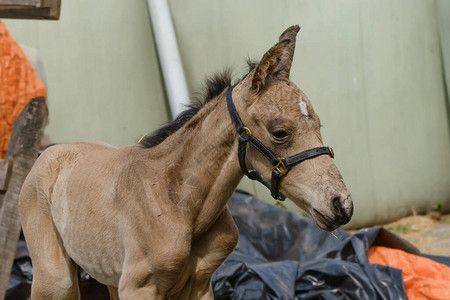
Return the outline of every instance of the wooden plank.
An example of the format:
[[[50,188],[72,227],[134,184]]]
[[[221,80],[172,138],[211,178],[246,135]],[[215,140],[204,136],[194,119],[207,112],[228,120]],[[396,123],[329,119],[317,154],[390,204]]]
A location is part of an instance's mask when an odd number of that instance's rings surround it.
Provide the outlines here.
[[[0,192],[5,192],[7,188],[9,181],[9,179],[11,174],[12,160],[0,159]]]
[[[30,19],[39,19],[58,20],[60,16],[60,12],[61,0],[0,0],[0,18]]]
[[[32,6],[37,7],[41,6],[42,2],[41,0],[0,0],[0,6]]]
[[[6,158],[14,162],[12,168],[10,180],[8,188],[5,194],[0,196],[0,282],[0,299],[4,299],[15,254],[17,242],[19,238],[21,227],[19,215],[18,202],[19,194],[23,183],[38,155],[40,142],[42,139],[48,113],[44,98],[39,97],[30,100],[30,101],[16,120],[13,127],[10,140],[6,154]]]

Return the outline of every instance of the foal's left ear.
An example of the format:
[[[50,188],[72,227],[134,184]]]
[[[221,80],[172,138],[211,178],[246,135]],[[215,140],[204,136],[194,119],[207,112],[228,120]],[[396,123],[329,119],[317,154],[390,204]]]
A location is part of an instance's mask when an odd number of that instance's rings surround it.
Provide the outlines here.
[[[274,77],[281,79],[288,79],[293,58],[295,48],[296,36],[300,28],[298,25],[294,25],[284,31],[279,38],[279,42],[265,53],[259,64],[255,69],[252,81],[252,90],[257,93],[263,88],[269,78]]]

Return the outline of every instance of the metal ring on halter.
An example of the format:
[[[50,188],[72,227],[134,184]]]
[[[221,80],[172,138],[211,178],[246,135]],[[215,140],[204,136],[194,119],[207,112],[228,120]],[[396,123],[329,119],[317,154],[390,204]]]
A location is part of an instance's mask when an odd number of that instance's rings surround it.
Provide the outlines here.
[[[330,157],[333,158],[334,158],[334,151],[333,150],[329,145],[328,148],[330,152]]]
[[[239,131],[239,135],[243,138],[245,138],[249,136],[250,135],[252,135],[251,130],[247,127],[243,127],[241,131],[240,133]]]

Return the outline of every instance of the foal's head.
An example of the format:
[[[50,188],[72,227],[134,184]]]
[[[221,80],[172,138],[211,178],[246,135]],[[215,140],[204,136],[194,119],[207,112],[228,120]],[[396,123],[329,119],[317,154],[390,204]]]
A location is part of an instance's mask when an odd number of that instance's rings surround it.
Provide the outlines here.
[[[233,100],[242,121],[251,131],[252,135],[258,139],[278,157],[288,157],[309,149],[323,146],[320,130],[320,119],[315,113],[307,96],[293,83],[289,79],[289,74],[294,52],[296,35],[299,30],[299,26],[292,26],[281,35],[278,43],[267,52],[256,67],[234,87]],[[353,206],[351,197],[330,155],[320,155],[303,161],[291,166],[286,174],[280,178],[279,191],[291,199],[301,208],[309,212],[320,228],[327,230],[333,230],[349,221],[353,212]],[[249,170],[253,169],[259,172],[265,181],[271,182],[273,164],[254,147],[247,146],[246,164]]]

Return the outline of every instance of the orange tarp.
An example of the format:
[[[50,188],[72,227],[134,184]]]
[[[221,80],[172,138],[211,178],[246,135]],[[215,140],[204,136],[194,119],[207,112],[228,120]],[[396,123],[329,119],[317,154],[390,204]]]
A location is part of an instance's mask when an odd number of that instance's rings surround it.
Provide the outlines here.
[[[9,141],[12,128],[14,122],[30,99],[40,96],[46,97],[46,91],[45,87],[38,77],[31,64],[20,47],[11,36],[7,30],[3,22],[0,21],[0,158],[4,158]]]
[[[450,300],[450,267],[436,262],[430,259],[405,252],[401,250],[377,246],[369,248],[368,253],[369,263],[391,266],[402,270],[404,283],[409,300]]]

